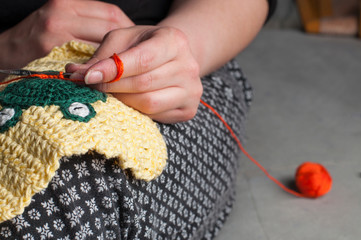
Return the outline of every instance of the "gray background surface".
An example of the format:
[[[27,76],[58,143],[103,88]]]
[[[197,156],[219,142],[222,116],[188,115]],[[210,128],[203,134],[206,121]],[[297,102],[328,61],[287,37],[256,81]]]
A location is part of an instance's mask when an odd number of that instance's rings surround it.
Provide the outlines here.
[[[216,240],[354,240],[361,239],[361,62],[361,40],[356,38],[314,35],[305,34],[300,27],[297,12],[289,15],[285,9],[294,9],[294,6],[288,6],[284,0],[280,0],[281,4],[274,18],[261,32],[253,43],[237,57],[244,72],[254,87],[254,99],[247,124],[248,136],[245,146],[249,153],[261,163],[272,175],[285,184],[293,182],[295,169],[305,161],[319,162],[328,169],[333,178],[333,187],[330,193],[323,197],[315,200],[298,198],[285,192],[270,180],[251,162],[244,155],[241,160],[241,170],[239,174],[237,199],[232,214]]]

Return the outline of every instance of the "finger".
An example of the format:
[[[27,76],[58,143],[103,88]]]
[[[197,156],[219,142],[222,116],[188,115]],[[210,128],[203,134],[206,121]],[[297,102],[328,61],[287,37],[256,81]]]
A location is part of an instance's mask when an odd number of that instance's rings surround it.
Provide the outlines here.
[[[173,60],[164,65],[149,72],[142,74],[134,76],[123,78],[119,81],[114,82],[110,83],[103,83],[94,85],[93,87],[98,90],[103,92],[116,93],[140,93],[149,92],[165,88],[172,87],[176,87],[181,84],[182,74],[177,73],[179,72],[177,65]]]
[[[197,108],[193,108],[195,109],[193,110],[182,108],[177,108],[179,109],[174,109],[160,113],[156,114],[148,114],[147,116],[156,121],[161,122],[167,124],[171,124],[180,122],[184,122],[190,120],[195,116],[197,112]]]
[[[157,114],[174,109],[181,108],[185,106],[185,101],[181,101],[187,97],[186,93],[179,88],[175,87],[163,89],[157,91],[142,93],[116,93],[112,95],[125,104],[145,114]]]
[[[134,26],[134,24],[120,8],[116,5],[108,3],[97,1],[74,1],[74,9],[77,15],[82,17],[89,18],[95,18],[110,22],[116,23],[120,28]]]
[[[85,40],[100,43],[103,39],[106,33],[114,29],[134,26],[134,24],[122,10],[117,6],[113,4],[106,3],[98,1],[74,1],[74,7],[73,7],[78,17],[76,22],[74,19],[69,27],[73,29],[74,37]]]
[[[136,35],[134,31],[130,32],[134,34],[131,34],[127,31],[128,34],[121,34],[122,30],[118,29],[107,33],[103,39],[102,43],[95,52],[91,58],[87,63],[83,64],[69,64],[65,67],[67,72],[73,73],[72,78],[78,79],[79,78],[84,79],[86,72],[92,65],[100,61],[100,60],[107,59],[111,56],[116,52],[120,52],[124,51],[130,47],[133,43]],[[115,77],[117,72],[116,65],[112,59],[109,64],[112,65],[104,71],[112,71]]]
[[[181,101],[177,100],[177,97],[184,97],[180,90],[173,88],[173,90],[164,95],[164,99],[158,96],[162,94],[162,91],[157,91],[153,92],[159,97],[151,100],[152,96],[147,94],[114,94],[114,96],[127,105],[132,107],[142,112],[154,120],[164,123],[173,123],[187,121],[191,119],[196,115],[200,100],[194,101],[191,100],[187,101]],[[135,98],[140,97],[137,99],[138,105],[134,100],[133,102],[132,96]],[[168,94],[175,98],[166,99]],[[184,104],[176,104],[180,102]]]
[[[89,67],[95,63],[99,61],[99,59],[95,58],[93,58],[88,61],[88,62],[84,64],[76,63],[69,63],[65,65],[65,69],[66,73],[72,73],[70,77],[70,79],[79,80],[84,80],[84,77]]]
[[[96,42],[101,43],[105,35],[110,31],[119,28],[118,24],[111,22],[99,19],[84,17],[78,17],[77,19],[72,21],[68,23],[68,28],[73,37],[76,38],[92,42]]]
[[[161,66],[175,58],[177,55],[178,49],[171,40],[170,36],[164,33],[159,29],[148,39],[131,48],[119,53],[118,56],[122,60],[124,68],[123,78],[143,74]],[[117,73],[116,65],[112,59],[105,59],[91,66],[85,76],[85,80],[87,84],[92,84],[112,81],[115,77]],[[105,41],[99,48],[96,54],[96,56],[100,58],[111,55],[111,47],[107,47]]]

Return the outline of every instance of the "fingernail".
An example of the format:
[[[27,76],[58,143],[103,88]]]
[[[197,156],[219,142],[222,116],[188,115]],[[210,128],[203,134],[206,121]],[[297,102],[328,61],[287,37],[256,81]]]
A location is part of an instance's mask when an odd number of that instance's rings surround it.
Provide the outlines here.
[[[101,83],[103,80],[103,76],[102,72],[98,71],[89,71],[85,76],[84,80],[86,84],[92,84]]]
[[[74,73],[70,75],[70,79],[79,80],[80,80],[84,79],[84,75],[77,72]]]

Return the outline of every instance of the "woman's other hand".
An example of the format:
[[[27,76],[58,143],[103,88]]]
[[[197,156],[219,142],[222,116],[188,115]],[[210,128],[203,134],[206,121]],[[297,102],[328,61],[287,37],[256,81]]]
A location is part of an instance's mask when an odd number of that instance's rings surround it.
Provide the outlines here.
[[[14,27],[4,32],[0,36],[0,42],[2,49],[0,56],[0,66],[3,68],[16,68],[21,67],[32,60],[46,55],[54,46],[58,46],[71,40],[77,40],[87,42],[98,46],[105,34],[114,29],[133,26],[134,24],[117,6],[99,1],[79,0],[49,0],[45,5],[34,12]]]

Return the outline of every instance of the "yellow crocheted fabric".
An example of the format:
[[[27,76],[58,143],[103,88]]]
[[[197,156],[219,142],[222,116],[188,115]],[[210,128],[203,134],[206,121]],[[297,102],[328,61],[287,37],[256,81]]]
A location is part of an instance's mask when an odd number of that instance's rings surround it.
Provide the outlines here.
[[[129,169],[135,178],[149,181],[160,175],[166,164],[167,154],[165,142],[156,125],[150,118],[127,106],[108,94],[104,94],[88,88],[67,81],[54,79],[25,79],[0,87],[0,222],[10,219],[23,212],[25,207],[29,205],[34,194],[47,187],[59,166],[60,157],[82,154],[93,151],[103,154],[108,158],[117,158],[119,165],[122,169]],[[71,42],[53,50],[48,56],[32,62],[24,69],[35,70],[48,70],[63,71],[66,63],[71,62],[84,62],[93,54],[94,48],[87,44],[76,42]]]

